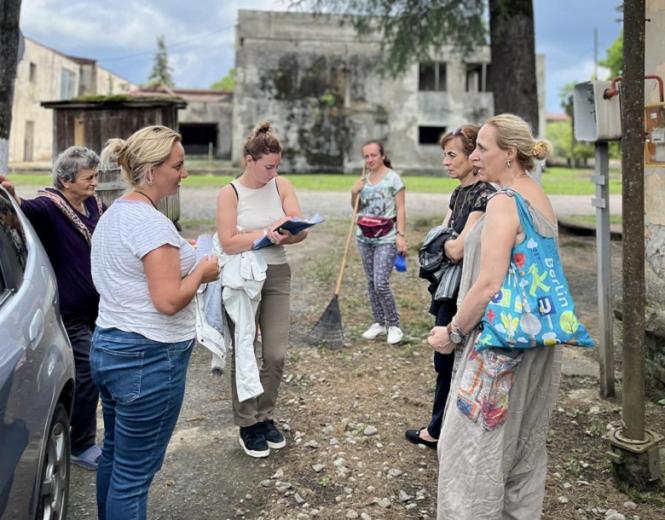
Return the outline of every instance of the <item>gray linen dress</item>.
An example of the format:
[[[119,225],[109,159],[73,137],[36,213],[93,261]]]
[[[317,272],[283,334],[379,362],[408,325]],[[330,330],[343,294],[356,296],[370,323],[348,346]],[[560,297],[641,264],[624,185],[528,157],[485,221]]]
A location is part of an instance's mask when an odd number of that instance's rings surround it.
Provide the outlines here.
[[[446,407],[442,430],[438,445],[439,471],[437,520],[483,520],[488,519],[535,520],[541,517],[547,465],[546,440],[550,415],[558,395],[562,354],[561,347],[533,349],[521,352],[519,363],[514,370],[512,382],[507,399],[509,404],[505,422],[493,429],[486,429],[480,421],[474,422],[457,407],[457,399],[465,372],[473,369],[468,357],[473,353],[477,330],[469,338],[455,362],[456,371]],[[481,235],[485,218],[483,215],[465,241],[465,257],[458,303],[460,303],[479,274],[480,264]],[[528,205],[534,224],[539,233],[545,236],[557,236],[557,229],[538,210]]]

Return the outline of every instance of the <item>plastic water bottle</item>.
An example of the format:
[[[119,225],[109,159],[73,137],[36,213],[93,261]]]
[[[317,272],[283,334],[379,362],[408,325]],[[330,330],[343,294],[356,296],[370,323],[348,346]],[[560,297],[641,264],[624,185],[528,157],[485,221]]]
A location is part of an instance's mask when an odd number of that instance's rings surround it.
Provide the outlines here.
[[[406,272],[407,270],[407,261],[406,256],[401,254],[397,254],[395,258],[395,269],[399,272]]]

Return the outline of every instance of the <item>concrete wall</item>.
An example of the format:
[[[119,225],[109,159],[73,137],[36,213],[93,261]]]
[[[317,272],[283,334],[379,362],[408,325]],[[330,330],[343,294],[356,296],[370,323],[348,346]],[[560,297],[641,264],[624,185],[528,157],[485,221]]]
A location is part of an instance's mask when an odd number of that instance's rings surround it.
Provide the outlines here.
[[[114,93],[126,92],[133,85],[122,78],[96,65],[85,64],[38,43],[26,37],[24,57],[18,65],[14,94],[9,149],[9,163],[19,163],[25,160],[38,161],[48,161],[52,160],[53,138],[53,111],[41,107],[39,102],[63,99],[63,70],[70,72],[71,86],[65,98],[75,97],[82,94],[108,93],[109,78],[111,78]],[[105,86],[102,90],[97,90],[99,85]]]
[[[30,138],[26,130],[32,122],[33,131],[32,160],[39,161],[46,161],[51,159],[53,132],[53,112],[39,106],[40,101],[60,98],[61,91],[62,71],[64,69],[72,72],[74,76],[74,95],[78,95],[79,73],[79,65],[63,55],[26,38],[24,57],[18,65],[14,94],[10,138],[9,162],[19,162],[25,160],[26,145]]]
[[[187,102],[187,108],[179,110],[179,123],[213,123],[217,125],[216,157],[223,159],[231,159],[232,134],[233,94],[224,92],[187,90],[176,89],[175,93]]]
[[[340,25],[342,17],[294,13],[240,10],[236,32],[236,60],[237,82],[234,100],[233,129],[233,161],[237,164],[241,158],[244,140],[255,124],[264,119],[272,120],[285,148],[282,169],[286,171],[346,172],[358,171],[361,166],[360,147],[368,139],[382,139],[396,169],[402,172],[440,172],[441,153],[437,144],[419,144],[419,126],[444,127],[449,130],[467,122],[481,122],[493,114],[493,96],[489,92],[466,92],[466,63],[487,65],[490,61],[490,48],[485,46],[464,58],[449,47],[431,58],[437,62],[446,62],[446,91],[419,91],[419,65],[415,64],[399,77],[382,77],[378,70],[382,59],[379,36],[372,34],[358,41],[355,30],[350,24]],[[537,60],[541,115],[541,129],[544,129],[544,59],[540,55]]]
[[[98,94],[109,95],[125,93],[137,87],[134,84],[112,72],[96,65],[95,70],[96,78],[94,92]]]
[[[645,167],[645,214],[647,303],[649,308],[647,315],[647,360],[648,382],[650,388],[665,389],[665,171],[665,164],[661,167]],[[665,25],[665,0],[646,0],[646,9],[645,38],[646,36],[645,74],[656,74],[665,79],[665,33],[662,29]],[[654,104],[660,101],[655,81],[647,80],[645,84],[645,104]]]

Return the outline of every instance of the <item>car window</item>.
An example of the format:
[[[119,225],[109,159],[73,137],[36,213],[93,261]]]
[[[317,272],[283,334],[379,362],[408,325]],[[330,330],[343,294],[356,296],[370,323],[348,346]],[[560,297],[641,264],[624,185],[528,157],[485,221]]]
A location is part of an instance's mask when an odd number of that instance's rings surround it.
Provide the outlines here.
[[[17,214],[8,195],[4,190],[0,190],[0,304],[13,292],[19,289],[22,282],[27,256],[27,250],[24,232]]]

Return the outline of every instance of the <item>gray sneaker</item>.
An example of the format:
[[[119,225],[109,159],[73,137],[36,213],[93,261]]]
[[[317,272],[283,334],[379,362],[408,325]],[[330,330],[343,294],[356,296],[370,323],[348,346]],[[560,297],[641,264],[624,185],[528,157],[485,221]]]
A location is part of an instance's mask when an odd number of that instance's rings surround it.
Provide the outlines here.
[[[98,462],[101,455],[101,449],[97,445],[93,445],[78,455],[71,455],[71,461],[72,463],[81,467],[87,470],[93,471],[97,470],[98,466]]]

